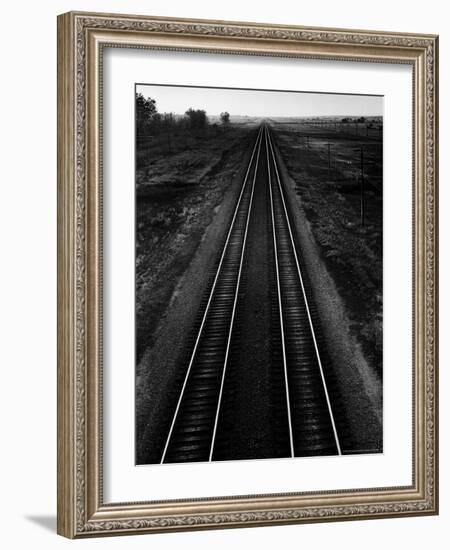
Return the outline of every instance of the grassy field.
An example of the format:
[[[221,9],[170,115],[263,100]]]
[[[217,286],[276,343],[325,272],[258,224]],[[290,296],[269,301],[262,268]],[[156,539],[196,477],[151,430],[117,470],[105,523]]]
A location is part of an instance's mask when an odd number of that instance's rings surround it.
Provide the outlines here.
[[[149,139],[141,140],[137,145],[136,198],[136,354],[138,362],[147,346],[151,345],[159,321],[169,305],[179,279],[189,264],[206,229],[220,205],[225,192],[235,182],[238,167],[242,165],[242,159],[255,134],[256,124],[249,119],[236,123],[231,123],[225,128],[213,123],[202,129],[191,130],[187,127],[175,128],[169,136],[163,131]]]
[[[383,200],[382,155],[382,119],[376,117],[358,122],[356,118],[345,120],[334,118],[306,119],[281,119],[271,121],[277,144],[291,176],[296,184],[296,189],[327,268],[332,276],[346,307],[351,323],[352,330],[359,341],[369,362],[381,376],[382,372],[382,330],[383,308],[382,282]]]

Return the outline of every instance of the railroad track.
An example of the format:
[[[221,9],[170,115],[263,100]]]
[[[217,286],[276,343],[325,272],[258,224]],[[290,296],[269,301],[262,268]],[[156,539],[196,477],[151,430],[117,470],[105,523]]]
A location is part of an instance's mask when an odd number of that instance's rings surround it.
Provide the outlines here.
[[[267,209],[268,221],[273,242],[270,248],[273,253],[270,294],[278,316],[272,347],[276,347],[274,354],[281,359],[272,362],[276,380],[281,380],[273,399],[282,419],[278,437],[283,443],[283,456],[308,456],[342,454],[342,449],[320,352],[320,340],[316,335],[312,311],[309,301],[279,170],[269,128],[264,124],[259,130],[213,281],[200,322],[161,457],[161,463],[220,460],[222,448],[232,448],[233,443],[226,432],[226,423],[221,420],[230,401],[225,394],[232,394],[240,379],[233,370],[233,343],[237,334],[233,334],[238,303],[242,298],[240,291],[249,225],[253,212],[254,197],[264,186],[268,186],[270,202]]]
[[[268,167],[277,282],[277,290],[281,323],[281,334],[289,424],[291,456],[342,454],[341,448],[317,339],[305,286],[304,278],[300,264],[271,137],[267,129],[266,134],[266,145]]]

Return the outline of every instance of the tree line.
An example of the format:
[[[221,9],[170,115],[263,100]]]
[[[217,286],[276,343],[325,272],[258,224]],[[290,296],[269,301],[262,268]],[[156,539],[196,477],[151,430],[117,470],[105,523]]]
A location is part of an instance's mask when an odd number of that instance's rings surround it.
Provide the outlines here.
[[[204,130],[209,124],[209,120],[205,110],[189,108],[182,117],[178,117],[171,113],[159,113],[157,107],[156,100],[150,97],[146,98],[140,93],[136,93],[136,117],[137,131],[138,137],[155,133],[159,130],[169,130],[177,127],[184,128],[189,128],[193,130]],[[230,115],[226,110],[220,114],[221,123],[225,128],[230,122]]]

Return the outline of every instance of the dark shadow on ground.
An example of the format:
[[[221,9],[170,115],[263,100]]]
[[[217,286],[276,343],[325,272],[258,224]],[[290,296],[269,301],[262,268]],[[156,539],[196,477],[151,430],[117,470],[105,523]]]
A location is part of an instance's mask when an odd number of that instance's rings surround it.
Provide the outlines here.
[[[44,529],[51,532],[56,533],[56,516],[52,515],[31,515],[24,518],[29,521],[38,525]]]

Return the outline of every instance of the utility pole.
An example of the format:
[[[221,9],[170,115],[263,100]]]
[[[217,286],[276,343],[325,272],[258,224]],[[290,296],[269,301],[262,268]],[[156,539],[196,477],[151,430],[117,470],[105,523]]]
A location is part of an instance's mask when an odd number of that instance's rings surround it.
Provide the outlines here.
[[[331,173],[331,146],[329,141],[328,143],[328,166],[329,176]]]
[[[360,219],[361,227],[364,227],[365,218],[364,197],[364,151],[361,145],[360,152]]]

